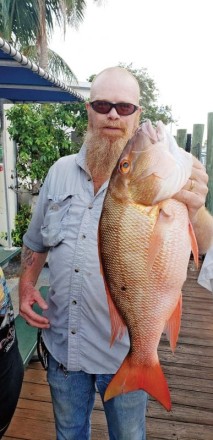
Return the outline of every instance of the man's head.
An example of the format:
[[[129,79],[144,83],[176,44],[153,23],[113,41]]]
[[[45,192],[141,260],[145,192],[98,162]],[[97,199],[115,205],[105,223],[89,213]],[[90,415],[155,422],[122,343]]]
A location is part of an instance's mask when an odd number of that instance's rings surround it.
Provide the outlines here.
[[[128,140],[132,136],[139,124],[139,119],[141,111],[139,104],[140,91],[138,83],[135,77],[126,69],[119,67],[110,67],[99,73],[94,79],[91,86],[90,101],[86,103],[88,118],[88,128],[86,136],[86,143],[88,150],[87,157],[87,161],[90,171],[94,172],[94,162],[96,167],[100,169],[100,164],[98,160],[103,155],[106,171],[111,172],[120,154]],[[124,104],[120,106],[111,106],[106,103],[116,104],[120,103]]]

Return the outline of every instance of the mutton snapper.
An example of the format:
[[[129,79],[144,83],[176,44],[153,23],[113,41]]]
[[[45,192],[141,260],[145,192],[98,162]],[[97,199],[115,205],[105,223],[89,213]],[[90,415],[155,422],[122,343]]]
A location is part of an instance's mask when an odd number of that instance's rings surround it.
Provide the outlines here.
[[[121,337],[127,326],[130,339],[130,350],[105,392],[104,400],[107,400],[122,393],[143,389],[159,401],[167,410],[171,410],[171,401],[168,386],[159,362],[157,350],[162,332],[166,332],[172,349],[174,351],[179,333],[181,317],[182,296],[181,289],[186,278],[191,249],[197,262],[198,254],[196,239],[189,219],[186,205],[172,198],[186,183],[191,174],[192,164],[192,156],[177,146],[175,140],[167,133],[163,124],[159,122],[155,130],[149,120],[140,127],[124,149],[112,174],[103,206],[99,227],[99,248],[102,272],[104,277],[111,321],[111,345],[117,337]]]

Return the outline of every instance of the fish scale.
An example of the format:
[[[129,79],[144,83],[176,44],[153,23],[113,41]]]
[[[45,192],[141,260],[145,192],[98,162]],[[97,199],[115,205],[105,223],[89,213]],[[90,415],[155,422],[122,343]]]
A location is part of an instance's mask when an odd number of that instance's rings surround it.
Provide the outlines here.
[[[171,410],[171,401],[168,386],[159,362],[157,350],[163,330],[167,333],[172,350],[174,350],[180,327],[182,298],[181,290],[186,277],[189,258],[192,249],[197,259],[197,250],[196,241],[189,220],[187,207],[173,198],[177,180],[183,187],[191,172],[191,162],[187,152],[178,152],[177,156],[181,158],[181,166],[175,167],[174,156],[169,153],[165,136],[164,143],[149,138],[147,127],[142,125],[134,137],[127,144],[112,174],[103,206],[99,227],[99,249],[102,271],[105,283],[110,313],[112,333],[111,345],[117,336],[121,338],[127,326],[130,339],[130,350],[119,369],[108,386],[104,399],[108,400],[122,393],[143,389],[157,399],[167,410]],[[171,197],[168,198],[168,185],[171,185]],[[154,204],[159,191],[162,198]],[[156,152],[159,147],[157,162],[153,157]],[[166,174],[163,178],[162,168]]]

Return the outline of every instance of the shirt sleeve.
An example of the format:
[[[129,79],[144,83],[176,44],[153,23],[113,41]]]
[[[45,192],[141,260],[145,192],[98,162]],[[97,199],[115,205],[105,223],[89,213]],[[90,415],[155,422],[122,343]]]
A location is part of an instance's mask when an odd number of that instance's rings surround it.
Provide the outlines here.
[[[43,223],[46,211],[49,203],[48,196],[48,176],[47,176],[43,185],[40,192],[32,217],[31,221],[26,232],[23,237],[23,243],[29,248],[35,252],[42,253],[48,252],[49,248],[44,246],[43,242],[43,238],[41,232],[41,227]]]

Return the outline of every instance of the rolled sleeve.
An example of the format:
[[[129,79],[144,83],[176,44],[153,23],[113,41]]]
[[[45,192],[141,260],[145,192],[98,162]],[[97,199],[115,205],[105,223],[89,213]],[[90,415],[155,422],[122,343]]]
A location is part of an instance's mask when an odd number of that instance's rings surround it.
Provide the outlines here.
[[[41,190],[33,213],[32,218],[27,231],[23,237],[23,242],[27,247],[31,249],[35,252],[42,253],[48,252],[49,248],[45,246],[43,242],[43,238],[41,232],[41,228],[43,224],[46,210],[48,205],[48,195],[47,197],[48,190],[47,186],[48,177],[47,177]]]

